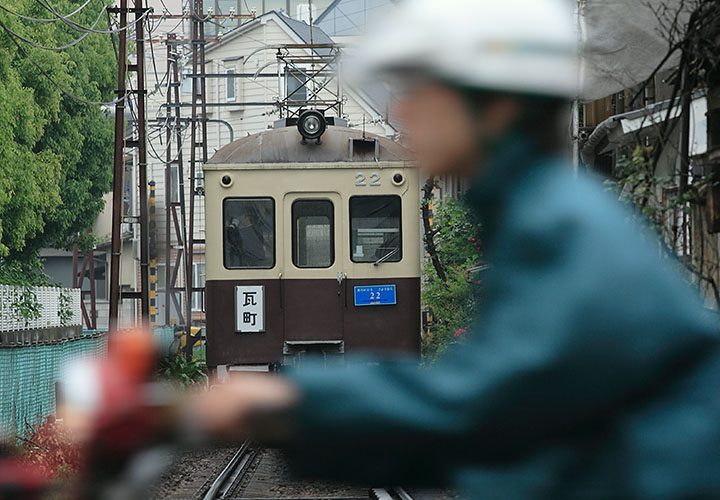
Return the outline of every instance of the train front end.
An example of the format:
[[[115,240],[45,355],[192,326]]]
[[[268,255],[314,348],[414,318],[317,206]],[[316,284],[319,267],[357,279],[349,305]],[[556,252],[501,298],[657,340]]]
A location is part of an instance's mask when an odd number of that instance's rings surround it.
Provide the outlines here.
[[[278,366],[299,363],[305,355],[320,354],[329,362],[342,361],[344,353],[365,351],[418,355],[420,340],[420,264],[419,177],[405,150],[393,141],[343,127],[327,127],[320,141],[303,141],[295,128],[278,128],[240,139],[220,149],[204,167],[206,196],[206,259],[207,365],[232,370],[271,370]]]

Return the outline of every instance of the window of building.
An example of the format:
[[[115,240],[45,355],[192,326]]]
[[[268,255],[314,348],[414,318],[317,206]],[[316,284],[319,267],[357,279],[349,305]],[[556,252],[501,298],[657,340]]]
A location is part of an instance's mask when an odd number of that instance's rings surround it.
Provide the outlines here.
[[[275,266],[275,207],[273,198],[226,198],[223,203],[224,262],[225,267],[229,269],[269,269]]]
[[[332,266],[334,262],[334,219],[333,212],[334,208],[332,202],[328,200],[299,200],[294,202],[292,206],[293,234],[293,262],[295,266],[302,268],[326,268]]]
[[[180,185],[179,166],[176,164],[171,164],[170,169],[170,203],[180,203]]]
[[[401,197],[392,195],[385,196],[355,196],[350,199],[351,237],[351,257],[353,262],[375,262],[379,260],[386,262],[399,262],[402,258],[401,217]]]
[[[308,92],[306,84],[308,79],[304,73],[297,71],[291,71],[286,75],[287,89],[286,96],[290,102],[305,103],[308,98]]]
[[[192,288],[205,288],[205,279],[206,267],[205,262],[193,262],[192,283]],[[193,291],[192,296],[191,307],[193,311],[204,311],[205,309],[204,292],[198,291]]]
[[[235,101],[236,99],[235,84],[236,78],[233,76],[228,76],[226,79],[226,101]],[[234,69],[227,69],[225,74],[232,75],[236,74]]]

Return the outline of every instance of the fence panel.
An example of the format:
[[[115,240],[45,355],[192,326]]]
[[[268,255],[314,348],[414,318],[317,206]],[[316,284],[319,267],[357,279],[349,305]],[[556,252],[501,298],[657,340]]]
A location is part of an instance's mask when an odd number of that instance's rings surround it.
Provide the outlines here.
[[[77,326],[82,324],[81,307],[81,290],[55,287],[18,287],[6,285],[0,285],[0,332],[27,330],[66,326]],[[22,302],[35,303],[39,306],[39,316],[35,318],[25,318],[19,312]]]
[[[16,435],[25,435],[29,428],[38,424],[46,417],[56,413],[55,384],[61,374],[61,370],[72,360],[83,359],[96,359],[104,356],[107,349],[107,334],[93,334],[53,344],[44,344],[7,348],[0,348],[0,439]]]

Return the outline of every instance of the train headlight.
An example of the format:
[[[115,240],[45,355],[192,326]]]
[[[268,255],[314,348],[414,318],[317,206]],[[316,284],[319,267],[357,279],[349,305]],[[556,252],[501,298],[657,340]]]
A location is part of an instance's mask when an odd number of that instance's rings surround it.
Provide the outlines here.
[[[303,111],[298,118],[297,127],[303,138],[303,144],[308,140],[317,140],[319,144],[320,138],[328,126],[323,114],[319,111],[310,109]]]

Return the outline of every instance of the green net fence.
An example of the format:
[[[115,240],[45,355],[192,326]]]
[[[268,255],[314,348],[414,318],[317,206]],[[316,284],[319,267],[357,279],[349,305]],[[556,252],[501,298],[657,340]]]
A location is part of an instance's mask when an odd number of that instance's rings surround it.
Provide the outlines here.
[[[25,435],[33,426],[37,426],[45,417],[56,414],[55,384],[63,368],[70,360],[99,358],[105,355],[107,347],[107,335],[103,333],[88,332],[82,337],[54,344],[21,346],[0,349],[0,436]]]
[[[51,344],[30,345],[0,348],[0,441],[15,435],[23,436],[49,416],[56,413],[56,402],[55,385],[66,363],[80,359],[95,359],[105,356],[107,349],[107,332],[85,331],[82,337]],[[174,338],[173,327],[156,327],[154,333],[160,356],[169,354]]]

